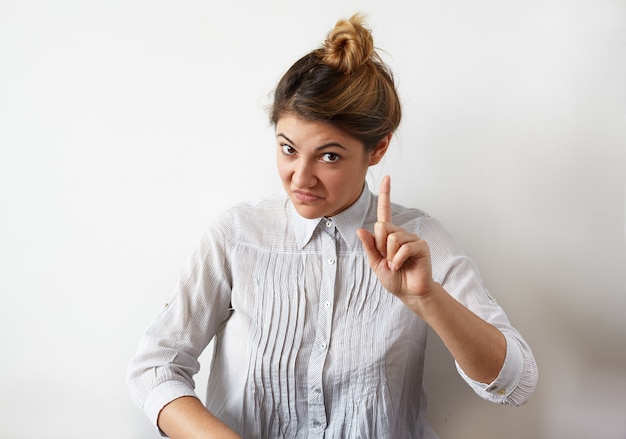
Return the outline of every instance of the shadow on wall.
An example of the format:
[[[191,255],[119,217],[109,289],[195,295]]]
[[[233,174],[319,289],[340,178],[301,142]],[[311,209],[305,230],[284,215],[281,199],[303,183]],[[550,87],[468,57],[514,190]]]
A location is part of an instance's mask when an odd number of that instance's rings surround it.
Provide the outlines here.
[[[476,395],[457,373],[452,357],[436,334],[430,329],[429,332],[424,379],[428,399],[427,416],[433,428],[441,439],[537,439],[542,438],[540,418],[540,398],[537,393],[526,406],[519,407],[502,406],[485,401]]]
[[[553,300],[551,295],[538,289],[540,299],[536,303],[526,302],[527,318],[522,332],[532,348],[539,367],[539,381],[535,396],[523,407],[506,407],[489,403],[477,397],[457,374],[452,358],[439,338],[431,331],[428,344],[424,380],[428,398],[428,418],[441,439],[501,439],[553,439],[626,438],[626,350],[624,346],[625,337],[619,331],[612,331],[589,315],[579,315]],[[516,314],[525,313],[522,309],[517,309]]]

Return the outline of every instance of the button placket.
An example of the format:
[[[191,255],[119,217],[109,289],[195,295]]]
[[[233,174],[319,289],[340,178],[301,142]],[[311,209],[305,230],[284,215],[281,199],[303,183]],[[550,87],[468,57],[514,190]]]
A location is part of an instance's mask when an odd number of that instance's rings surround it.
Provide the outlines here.
[[[326,425],[326,410],[324,402],[323,379],[323,371],[324,365],[331,341],[332,314],[337,266],[335,231],[334,223],[329,219],[324,219],[319,232],[322,245],[321,283],[320,285],[316,331],[313,350],[309,362],[309,393],[308,398],[311,433],[316,435],[323,431]]]

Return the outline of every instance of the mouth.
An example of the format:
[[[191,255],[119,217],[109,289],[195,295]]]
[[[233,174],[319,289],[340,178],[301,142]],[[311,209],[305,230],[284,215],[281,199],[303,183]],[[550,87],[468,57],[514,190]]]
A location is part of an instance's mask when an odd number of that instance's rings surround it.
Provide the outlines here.
[[[300,190],[295,190],[293,191],[292,191],[294,195],[298,200],[299,201],[303,203],[310,203],[318,201],[323,200],[323,197],[320,196],[313,193]]]

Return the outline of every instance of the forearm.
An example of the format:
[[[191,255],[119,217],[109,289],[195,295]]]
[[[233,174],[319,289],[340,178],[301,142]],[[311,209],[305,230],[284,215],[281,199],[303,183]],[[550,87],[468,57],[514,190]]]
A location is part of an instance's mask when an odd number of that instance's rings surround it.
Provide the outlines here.
[[[158,418],[158,425],[160,429],[172,439],[192,439],[197,438],[208,439],[212,438],[229,439],[241,439],[241,437],[207,410],[197,398],[189,396],[185,396],[174,400],[165,406],[161,411]]]
[[[435,284],[431,293],[424,297],[405,299],[405,304],[417,314],[435,331],[442,340],[451,354],[468,377],[474,380],[488,384],[497,377],[503,365],[506,353],[506,340],[503,334],[496,328],[473,313],[447,293],[440,284]]]

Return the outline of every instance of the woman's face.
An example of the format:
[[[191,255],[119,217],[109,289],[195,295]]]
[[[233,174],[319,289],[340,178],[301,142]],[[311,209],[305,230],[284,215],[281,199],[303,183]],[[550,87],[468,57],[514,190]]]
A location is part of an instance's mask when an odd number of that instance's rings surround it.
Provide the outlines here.
[[[299,214],[306,218],[331,217],[341,212],[353,204],[359,197],[363,188],[368,167],[379,162],[386,150],[391,135],[387,136],[373,151],[367,152],[362,142],[348,135],[334,126],[326,123],[306,120],[288,114],[281,117],[276,124],[277,162],[278,171],[284,187]]]

